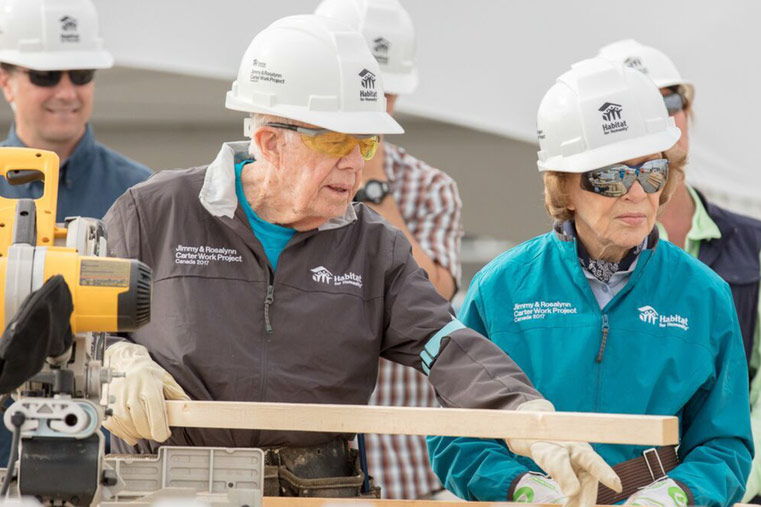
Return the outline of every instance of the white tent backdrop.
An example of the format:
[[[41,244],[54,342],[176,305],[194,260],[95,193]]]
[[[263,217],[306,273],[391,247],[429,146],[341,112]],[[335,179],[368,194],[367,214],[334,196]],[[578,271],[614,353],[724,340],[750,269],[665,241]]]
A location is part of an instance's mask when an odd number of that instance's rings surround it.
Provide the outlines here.
[[[697,85],[689,178],[731,207],[761,215],[761,172],[758,168],[756,148],[761,144],[761,102],[758,90],[761,74],[757,53],[761,47],[761,33],[756,25],[761,17],[761,3],[756,0],[691,0],[615,2],[608,0],[402,0],[416,22],[421,85],[415,93],[400,100],[399,110],[532,142],[534,142],[536,108],[546,89],[575,61],[594,55],[601,45],[627,37],[660,48],[672,57],[684,76]],[[121,65],[233,80],[239,60],[254,34],[279,17],[312,11],[319,0],[134,0],[130,1],[96,0],[107,45]]]

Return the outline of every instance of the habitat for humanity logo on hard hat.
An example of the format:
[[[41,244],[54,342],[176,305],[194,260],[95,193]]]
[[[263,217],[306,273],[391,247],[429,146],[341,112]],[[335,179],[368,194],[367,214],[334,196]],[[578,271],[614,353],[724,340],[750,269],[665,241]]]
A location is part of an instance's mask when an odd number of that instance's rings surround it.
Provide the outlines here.
[[[603,121],[602,128],[605,135],[614,133],[623,132],[628,130],[628,125],[626,121],[622,119],[622,115],[623,107],[619,104],[606,102],[597,110],[603,113],[602,116]]]
[[[373,40],[373,54],[377,61],[381,64],[388,64],[388,52],[390,48],[390,41],[382,37],[379,37]]]
[[[645,74],[649,73],[647,69],[644,65],[639,57],[633,56],[625,59],[624,64],[626,66],[635,69]]]
[[[358,74],[361,79],[360,101],[377,101],[377,92],[375,89],[376,75],[367,69],[364,69]]]
[[[61,26],[61,42],[75,43],[79,43],[80,37],[78,33],[77,34],[78,24],[77,19],[69,15],[65,15],[59,19]]]

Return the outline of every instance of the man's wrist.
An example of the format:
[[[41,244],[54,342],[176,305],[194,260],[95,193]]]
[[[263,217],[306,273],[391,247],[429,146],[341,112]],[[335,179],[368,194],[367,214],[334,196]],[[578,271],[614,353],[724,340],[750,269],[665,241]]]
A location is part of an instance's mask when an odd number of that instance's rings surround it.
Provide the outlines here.
[[[386,197],[391,193],[391,190],[389,182],[384,180],[370,179],[363,186],[359,188],[354,198],[355,202],[367,202],[375,204],[381,204]]]

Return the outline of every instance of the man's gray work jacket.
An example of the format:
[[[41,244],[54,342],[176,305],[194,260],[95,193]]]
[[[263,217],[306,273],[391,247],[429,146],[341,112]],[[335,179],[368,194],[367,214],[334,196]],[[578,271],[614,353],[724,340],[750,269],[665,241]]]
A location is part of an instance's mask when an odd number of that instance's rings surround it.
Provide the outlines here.
[[[442,406],[505,409],[539,397],[522,371],[496,345],[454,320],[449,304],[439,295],[415,261],[405,236],[364,205],[354,204],[342,217],[331,220],[318,229],[294,234],[281,254],[274,273],[261,244],[254,235],[235,195],[234,162],[247,156],[248,143],[226,143],[211,166],[162,172],[125,193],[106,214],[110,250],[114,256],[140,259],[153,269],[154,281],[151,323],[131,335],[132,340],[147,347],[153,358],[175,378],[192,399],[205,400],[367,404],[376,383],[379,356],[428,372]],[[166,445],[225,446],[303,446],[320,444],[336,436],[322,433],[175,428]],[[156,442],[142,442],[133,450],[121,442],[120,451],[156,452]]]

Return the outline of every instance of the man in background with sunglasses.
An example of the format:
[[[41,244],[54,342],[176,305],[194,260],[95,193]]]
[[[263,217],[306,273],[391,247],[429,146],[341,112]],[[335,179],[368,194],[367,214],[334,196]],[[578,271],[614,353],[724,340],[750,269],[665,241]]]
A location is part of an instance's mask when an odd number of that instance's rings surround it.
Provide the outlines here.
[[[58,195],[57,221],[62,222],[68,216],[103,217],[110,206],[127,188],[148,178],[152,174],[148,168],[125,157],[96,142],[88,122],[92,112],[95,70],[113,67],[113,57],[104,47],[98,32],[97,14],[91,0],[3,0],[0,5],[0,85],[14,115],[14,122],[2,146],[28,147],[54,151],[62,161]],[[42,191],[42,182],[35,182],[13,186],[3,179],[0,183],[0,194],[11,198],[38,197]]]
[[[462,205],[455,181],[447,174],[414,157],[403,148],[383,140],[375,157],[365,163],[361,186],[354,200],[363,202],[404,233],[412,245],[414,258],[427,273],[431,281],[441,295],[450,301],[455,293],[460,279],[460,243],[463,232],[461,217]],[[388,114],[393,114],[394,106],[399,95],[412,93],[419,83],[415,59],[415,30],[410,16],[398,0],[324,0],[314,13],[338,19],[361,31],[381,70]],[[367,434],[368,468],[383,489],[383,497],[390,499],[411,499],[428,497],[443,487],[430,468],[424,436]],[[434,407],[439,406],[432,389],[424,376],[414,370],[386,360],[381,360],[377,386],[370,403],[374,405]]]
[[[744,501],[761,502],[761,391],[761,377],[758,373],[761,365],[761,301],[759,289],[761,266],[761,221],[728,211],[708,201],[704,195],[683,181],[677,188],[660,219],[660,234],[709,266],[730,285],[741,329],[751,380],[752,421],[756,452]],[[689,121],[691,117],[694,94],[694,85],[682,77],[669,57],[657,49],[643,45],[633,40],[622,40],[602,48],[599,56],[628,65],[647,74],[661,90],[668,112],[682,132],[678,145],[687,154],[689,147]]]
[[[322,479],[349,496],[369,489],[358,470],[336,477],[357,459],[342,435],[307,432],[217,430],[167,427],[164,399],[228,400],[309,403],[367,404],[375,386],[380,356],[425,372],[444,406],[514,409],[540,396],[501,349],[454,318],[447,300],[440,296],[416,261],[405,235],[363,204],[351,202],[361,182],[364,163],[375,155],[380,135],[403,132],[386,110],[380,71],[361,34],[336,20],[303,14],[278,20],[254,37],[241,62],[237,78],[227,95],[226,108],[252,114],[245,122],[245,133],[252,141],[225,143],[210,166],[163,172],[121,196],[105,216],[113,255],[144,260],[154,271],[152,322],[106,350],[106,361],[127,375],[110,383],[110,393],[115,396],[113,415],[103,424],[123,440],[112,444],[121,452],[155,453],[160,444],[266,448],[268,463],[283,463],[279,457],[298,452],[298,465],[263,487],[268,494],[313,495],[293,482],[293,473],[303,479]],[[553,476],[559,474],[578,484],[577,475],[590,474],[616,488],[619,480],[587,444],[544,443],[554,450],[536,458]]]
[[[113,67],[113,57],[105,48],[99,35],[97,13],[90,0],[1,0],[0,6],[0,87],[13,112],[14,120],[7,138],[1,142],[0,146],[25,147],[48,150],[57,153],[61,161],[56,222],[63,222],[67,216],[102,218],[113,203],[127,188],[148,178],[152,173],[149,168],[113,151],[97,142],[88,123],[92,111],[95,70]],[[0,179],[0,195],[10,198],[36,198],[42,195],[43,182],[34,182],[12,186],[4,179]],[[10,454],[11,434],[4,425],[0,425],[0,464],[6,464]]]

